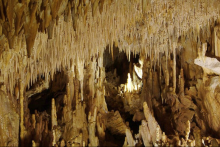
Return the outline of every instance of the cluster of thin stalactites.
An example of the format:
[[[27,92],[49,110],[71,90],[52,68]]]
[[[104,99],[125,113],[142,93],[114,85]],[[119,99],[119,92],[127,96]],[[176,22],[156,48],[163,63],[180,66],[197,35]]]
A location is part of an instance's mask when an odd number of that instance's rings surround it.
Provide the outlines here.
[[[121,52],[124,49],[129,59],[131,52],[145,54],[143,55],[148,56],[153,60],[159,60],[159,53],[162,52],[167,56],[179,47],[178,40],[179,36],[184,36],[181,38],[192,38],[202,40],[201,34],[205,36],[210,36],[211,26],[218,17],[218,8],[219,3],[215,0],[210,1],[206,0],[204,1],[198,0],[186,2],[184,1],[174,1],[170,0],[162,1],[151,1],[143,0],[125,1],[121,0],[113,1],[103,1],[102,12],[95,8],[95,1],[86,1],[85,8],[82,7],[83,11],[79,11],[77,19],[70,17],[65,22],[63,16],[60,16],[58,22],[54,25],[51,39],[48,39],[48,34],[38,32],[34,41],[32,53],[29,59],[27,55],[25,36],[21,35],[14,38],[14,48],[10,50],[6,36],[2,36],[3,53],[1,55],[1,80],[6,86],[7,91],[13,91],[20,78],[26,87],[30,87],[37,79],[38,75],[43,75],[47,78],[53,79],[55,72],[59,71],[63,68],[67,68],[71,70],[71,65],[82,66],[88,62],[92,56],[96,56],[101,57],[104,49],[108,43],[110,51],[113,52],[113,44],[119,47]]]

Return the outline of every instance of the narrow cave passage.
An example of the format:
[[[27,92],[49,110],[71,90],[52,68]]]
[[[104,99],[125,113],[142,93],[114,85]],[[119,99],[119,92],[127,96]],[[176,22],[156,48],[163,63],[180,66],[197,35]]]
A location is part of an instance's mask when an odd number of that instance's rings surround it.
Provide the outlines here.
[[[131,54],[129,63],[128,58],[124,52],[119,52],[119,48],[115,47],[113,49],[113,59],[111,53],[110,54],[107,48],[104,52],[104,56],[103,61],[105,69],[106,75],[106,82],[105,84],[106,94],[105,98],[109,111],[115,112],[119,112],[121,118],[123,123],[126,127],[130,127],[133,133],[131,134],[138,134],[139,126],[140,124],[141,126],[141,121],[133,121],[134,114],[130,114],[128,109],[127,111],[124,104],[126,102],[122,99],[124,99],[120,94],[120,93],[122,89],[120,91],[120,85],[125,85],[127,82],[128,77],[128,73],[130,73],[133,81],[133,76],[137,76],[135,72],[133,72],[134,70],[134,65],[138,63],[139,59],[139,55],[135,55],[135,58],[132,52]],[[106,138],[117,144],[117,146],[123,146],[125,135],[126,134],[120,134],[113,132],[115,131],[110,130],[108,130],[112,128],[107,128],[106,133]]]

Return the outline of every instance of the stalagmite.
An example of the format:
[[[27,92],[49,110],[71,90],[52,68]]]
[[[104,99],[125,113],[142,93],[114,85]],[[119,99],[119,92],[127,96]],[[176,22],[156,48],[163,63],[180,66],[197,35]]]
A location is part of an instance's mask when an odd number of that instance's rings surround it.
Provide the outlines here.
[[[152,145],[151,142],[151,136],[149,132],[150,132],[146,121],[144,120],[142,120],[142,123],[140,127],[139,128],[139,133],[140,133],[143,140],[145,146],[151,146]]]
[[[51,102],[51,123],[52,127],[51,125],[52,128],[57,125],[57,118],[56,109],[54,97]]]
[[[71,111],[72,106],[71,108],[72,105],[70,104],[72,103],[71,99],[70,95],[71,97],[70,93],[70,89],[69,82],[66,87],[67,94],[65,95],[66,97],[66,103],[69,111],[70,109]]]
[[[36,147],[36,145],[33,139],[32,141],[32,147]]]
[[[181,69],[180,74],[179,82],[180,88],[180,92],[178,92],[184,95],[184,89],[185,91],[184,86],[184,76],[183,69]]]
[[[56,135],[55,130],[52,130],[53,140],[52,142],[52,146],[55,146],[56,144]]]
[[[163,132],[162,137],[162,142],[165,144],[167,141],[167,135],[166,137],[165,132]]]
[[[57,118],[56,109],[55,102],[54,98],[52,98],[51,105],[51,125],[53,137],[53,140],[52,145],[55,146],[56,142],[56,129],[54,129],[54,126],[57,126]]]
[[[157,123],[155,119],[151,113],[146,102],[144,102],[143,105],[144,113],[145,117],[148,122],[147,125],[148,123],[149,131],[150,135],[151,133],[152,138],[153,139],[148,141],[152,141],[154,143],[158,140],[160,140],[162,135],[161,135],[162,133],[160,127]],[[154,134],[155,136],[152,135]],[[157,137],[156,135],[157,133]]]
[[[176,46],[174,42],[173,51],[173,91],[175,94],[176,90]]]
[[[160,129],[159,125],[157,125],[156,132],[156,142],[159,142],[160,138]]]
[[[65,147],[65,141],[63,140],[61,140],[60,147]]]
[[[88,118],[89,122],[89,139],[90,143],[89,146],[97,146],[99,145],[99,141],[98,137],[95,136],[95,127],[96,123],[97,111],[97,107],[95,107],[93,115],[92,116],[90,111]]]
[[[99,113],[97,117],[97,125],[96,123],[98,135],[100,140],[104,140],[105,138],[105,129],[104,122],[101,121],[101,117],[102,117],[100,113]]]
[[[126,139],[128,143],[128,146],[135,146],[136,143],[132,136],[132,134],[130,130],[131,129],[126,129],[125,133],[126,131]]]
[[[131,79],[130,74],[129,72],[128,75],[127,84],[125,85],[125,89],[124,90],[129,92],[133,91],[134,87],[134,86]]]
[[[24,88],[23,90],[23,84],[21,80],[19,82],[19,87],[20,89],[19,93],[20,107],[20,138],[22,143],[22,147],[24,144],[23,140],[24,142],[24,134],[25,136],[24,131],[25,131],[24,128],[25,130],[24,125],[24,109],[23,100],[24,102],[23,92]]]
[[[32,125],[35,130],[36,121],[35,114],[32,114]]]
[[[84,61],[81,61],[79,58],[77,62],[78,67],[77,67],[79,74],[80,88],[83,89],[83,77],[84,73],[83,75],[84,64]],[[83,90],[81,92],[81,101],[83,101]]]
[[[188,119],[187,123],[186,134],[185,139],[186,137],[186,142],[189,138],[190,130],[190,121]]]

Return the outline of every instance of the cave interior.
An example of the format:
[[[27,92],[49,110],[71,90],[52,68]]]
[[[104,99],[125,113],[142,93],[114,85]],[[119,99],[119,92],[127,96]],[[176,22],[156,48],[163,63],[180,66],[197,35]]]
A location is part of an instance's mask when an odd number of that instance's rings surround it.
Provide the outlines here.
[[[0,146],[30,146],[34,147],[55,146],[67,147],[78,146],[199,146],[220,146],[220,26],[220,0],[214,0],[129,0],[0,0],[0,121]]]

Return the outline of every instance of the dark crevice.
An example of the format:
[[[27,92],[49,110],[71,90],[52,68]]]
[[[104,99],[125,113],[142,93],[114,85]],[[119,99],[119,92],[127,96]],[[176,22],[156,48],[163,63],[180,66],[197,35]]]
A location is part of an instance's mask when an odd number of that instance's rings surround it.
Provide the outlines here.
[[[129,122],[129,125],[130,129],[133,133],[131,134],[135,135],[133,134],[138,134],[139,132],[139,126],[141,125],[141,121],[135,121],[134,123],[133,119],[133,115],[132,115],[128,113],[126,113],[126,114],[125,118],[126,116],[125,122]]]
[[[123,146],[125,137],[125,135],[116,135],[112,134],[110,130],[106,129],[105,134],[105,141],[102,145],[101,143],[101,146],[110,146],[108,147],[113,146]]]
[[[32,115],[35,111],[36,109],[39,113],[40,112],[46,111],[49,115],[50,114],[51,108],[51,102],[52,98],[56,98],[54,99],[64,96],[66,92],[66,83],[67,79],[66,75],[61,72],[57,72],[54,76],[53,80],[50,81],[50,85],[49,88],[39,93],[35,94],[28,99],[28,107],[30,111],[30,112]],[[33,87],[36,85],[34,84],[31,86]]]
[[[120,82],[119,80],[118,86],[127,82],[127,77],[128,73],[130,73],[132,78],[133,70],[133,64],[136,63],[134,64],[138,63],[139,57],[139,55],[134,56],[134,53],[131,52],[130,58],[130,62],[129,63],[128,58],[125,52],[119,52],[119,48],[118,48],[114,46],[113,49],[113,58],[112,60],[112,56],[108,49],[108,46],[107,48],[104,52],[103,59],[103,65],[105,68],[106,73],[110,72],[114,72],[115,68],[117,72],[117,76],[121,77],[120,78]]]

